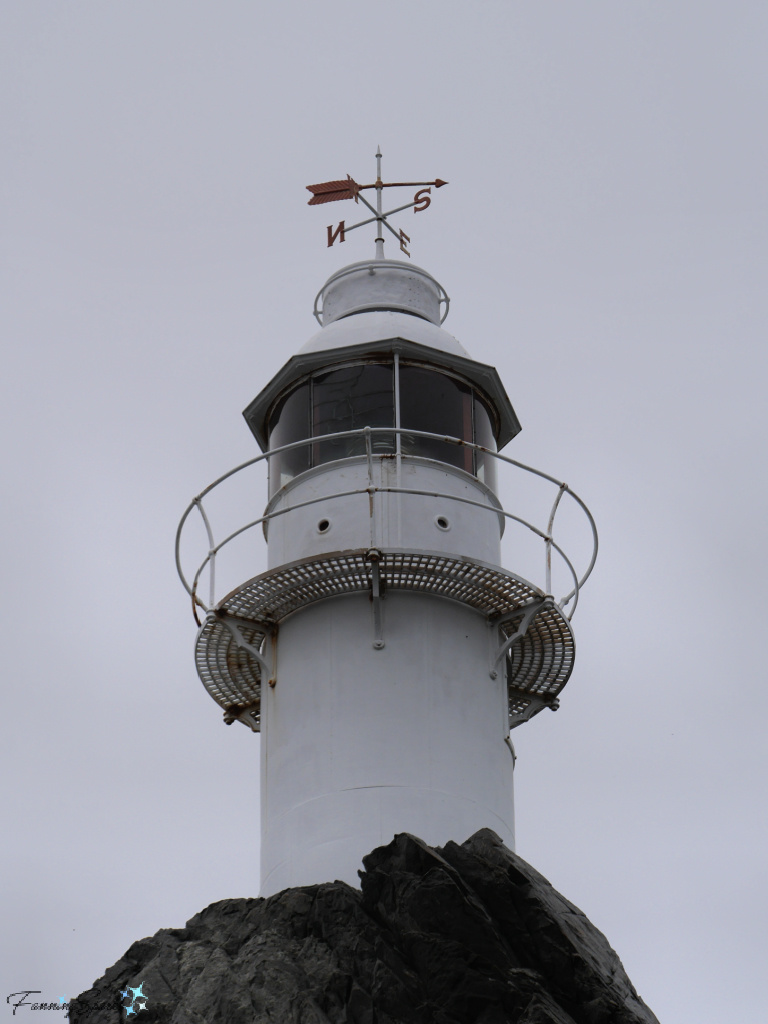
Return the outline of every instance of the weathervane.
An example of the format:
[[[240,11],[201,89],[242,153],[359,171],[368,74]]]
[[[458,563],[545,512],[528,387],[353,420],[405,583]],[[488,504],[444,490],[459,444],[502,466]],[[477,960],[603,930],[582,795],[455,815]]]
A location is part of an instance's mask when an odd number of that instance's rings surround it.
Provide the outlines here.
[[[382,229],[386,227],[398,240],[402,253],[411,257],[406,245],[411,239],[402,229],[398,232],[389,224],[387,217],[413,207],[415,213],[425,211],[431,202],[431,186],[438,188],[448,183],[438,178],[428,182],[404,182],[384,183],[381,178],[381,152],[379,147],[376,154],[377,168],[377,180],[372,184],[360,185],[348,175],[346,179],[331,181],[305,186],[313,194],[307,205],[316,205],[341,200],[352,199],[363,204],[375,215],[348,227],[342,219],[334,231],[333,224],[327,227],[327,244],[330,248],[337,239],[342,243],[349,231],[373,222],[377,223],[376,259],[384,259],[384,241]],[[419,187],[413,201],[383,213],[382,189],[389,187],[414,187]],[[360,193],[365,189],[376,188],[376,208]]]

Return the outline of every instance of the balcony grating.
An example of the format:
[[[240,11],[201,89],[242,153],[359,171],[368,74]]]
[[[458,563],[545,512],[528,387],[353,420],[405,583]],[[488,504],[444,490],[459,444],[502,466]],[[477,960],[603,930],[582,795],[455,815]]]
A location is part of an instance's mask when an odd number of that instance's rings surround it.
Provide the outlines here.
[[[370,591],[372,564],[365,549],[325,555],[274,569],[245,583],[219,603],[216,610],[237,618],[241,639],[259,650],[274,625],[296,610],[314,602],[340,595]],[[505,617],[501,632],[508,638],[518,629],[524,605],[543,594],[524,579],[494,567],[458,557],[426,552],[381,551],[378,563],[383,592],[398,590],[431,594],[469,605],[488,618]],[[574,642],[569,623],[556,604],[545,602],[507,658],[509,725],[512,729],[546,706],[556,706],[556,698],[571,674],[574,658]],[[240,646],[217,614],[210,614],[199,632],[195,654],[198,673],[210,696],[225,709],[225,721],[239,719],[256,731],[260,729],[261,673],[258,663]]]

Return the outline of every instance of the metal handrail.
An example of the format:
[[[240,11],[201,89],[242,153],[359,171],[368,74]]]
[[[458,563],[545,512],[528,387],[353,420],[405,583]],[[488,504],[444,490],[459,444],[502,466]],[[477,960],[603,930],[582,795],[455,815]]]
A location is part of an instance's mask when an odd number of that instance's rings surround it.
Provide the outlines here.
[[[211,565],[210,588],[210,608],[215,604],[214,584],[215,559],[219,551],[242,533],[279,516],[316,503],[359,494],[391,493],[410,494],[449,499],[488,510],[526,527],[545,541],[545,576],[547,593],[551,591],[551,553],[553,549],[561,556],[573,579],[573,588],[557,603],[562,610],[573,601],[568,620],[572,618],[578,603],[579,593],[594,568],[598,550],[598,536],[594,518],[585,503],[567,484],[546,473],[480,445],[442,434],[395,427],[366,427],[307,438],[278,447],[244,462],[217,478],[195,497],[185,509],[176,532],[175,557],[178,574],[193,603],[193,611],[198,622],[197,606],[208,612],[209,608],[199,597],[196,590],[206,566]],[[550,482],[559,489],[551,510],[546,532],[514,514],[473,499],[440,492],[398,487],[374,486],[371,474],[372,455],[371,434],[403,435],[435,440],[475,450]],[[203,498],[229,478],[246,469],[273,456],[318,442],[351,437],[364,437],[366,442],[366,458],[369,470],[369,486],[313,498],[274,510],[252,520],[216,543],[209,519],[202,503]],[[564,493],[570,496],[586,515],[592,533],[593,547],[588,567],[580,578],[569,558],[553,538],[554,521]],[[198,508],[205,527],[209,545],[208,553],[196,571],[191,586],[181,567],[180,544],[183,529],[193,508]]]

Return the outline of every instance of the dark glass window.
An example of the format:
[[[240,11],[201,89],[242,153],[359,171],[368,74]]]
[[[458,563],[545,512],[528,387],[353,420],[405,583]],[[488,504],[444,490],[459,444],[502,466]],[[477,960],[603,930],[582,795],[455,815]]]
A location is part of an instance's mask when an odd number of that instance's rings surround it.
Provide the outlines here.
[[[419,456],[449,464],[475,475],[491,489],[495,489],[496,475],[495,459],[466,446],[408,434],[409,429],[450,436],[495,450],[494,420],[488,406],[470,386],[447,374],[427,367],[400,364],[400,393],[401,451],[404,456]],[[276,406],[269,420],[269,445],[271,449],[310,438],[364,428],[391,428],[395,426],[394,366],[386,363],[366,363],[335,369],[317,374],[288,393]],[[270,457],[270,494],[274,493],[299,474],[314,466],[356,456],[365,456],[365,437],[343,437],[319,441]],[[391,454],[396,451],[395,435],[387,430],[371,436],[371,446],[373,455]]]
[[[496,445],[492,418],[484,402],[475,393],[474,400],[475,443],[496,452]],[[476,476],[492,490],[496,490],[496,476],[497,460],[491,456],[486,455],[482,452],[475,451]]]
[[[270,418],[269,445],[270,449],[308,438],[310,420],[309,383],[304,383],[292,391],[280,401]],[[270,457],[270,494],[273,494],[297,475],[310,467],[310,457],[309,446],[307,445]]]
[[[472,408],[472,391],[468,386],[453,378],[430,369],[406,365],[400,366],[400,413],[401,427],[443,434],[473,442]],[[437,440],[417,437],[404,433],[400,436],[402,455],[416,455],[444,462],[473,473],[473,454],[471,449]]]
[[[369,427],[394,427],[394,382],[392,365],[374,364],[369,363],[330,371],[316,376],[312,381],[312,432],[314,436]],[[313,447],[313,465],[365,454],[365,439],[361,437],[348,437],[315,443]],[[394,452],[394,434],[372,434],[372,450],[375,455]]]

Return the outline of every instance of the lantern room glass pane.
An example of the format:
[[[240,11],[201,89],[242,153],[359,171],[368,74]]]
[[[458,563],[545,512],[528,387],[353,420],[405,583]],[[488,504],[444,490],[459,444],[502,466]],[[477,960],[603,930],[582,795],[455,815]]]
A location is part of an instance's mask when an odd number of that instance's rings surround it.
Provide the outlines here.
[[[394,427],[394,382],[392,365],[367,363],[334,370],[315,376],[312,381],[312,432],[314,436],[370,427]],[[313,444],[313,465],[365,454],[366,450],[364,436],[338,438]],[[372,434],[371,443],[373,454],[378,455],[395,452],[394,434]]]
[[[400,396],[401,451],[404,456],[415,455],[447,463],[474,475],[493,490],[496,482],[496,459],[462,445],[407,434],[408,428],[448,436],[496,450],[493,417],[486,402],[468,385],[447,374],[431,368],[400,363],[399,370]],[[369,427],[386,428],[395,427],[394,366],[386,363],[362,363],[317,374],[288,393],[276,406],[269,419],[269,449],[319,436]],[[270,457],[270,496],[312,466],[365,454],[365,437],[343,437],[314,443]],[[372,455],[389,455],[396,451],[395,434],[386,431],[371,436]]]
[[[492,418],[484,402],[475,394],[474,405],[475,443],[496,452],[496,443]],[[496,490],[496,477],[497,459],[480,451],[475,451],[476,476],[492,490]]]
[[[310,412],[309,397],[310,391],[308,383],[304,383],[292,391],[280,401],[270,418],[269,441],[270,450],[309,437]],[[270,496],[300,473],[308,469],[310,465],[310,446],[307,445],[269,457]]]
[[[469,387],[456,379],[430,369],[400,364],[400,413],[401,427],[448,435],[471,443],[473,439],[472,408],[472,392]],[[415,455],[444,462],[473,473],[473,456],[472,449],[438,440],[418,437],[403,433],[401,437],[402,455]]]

